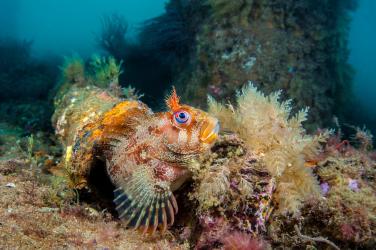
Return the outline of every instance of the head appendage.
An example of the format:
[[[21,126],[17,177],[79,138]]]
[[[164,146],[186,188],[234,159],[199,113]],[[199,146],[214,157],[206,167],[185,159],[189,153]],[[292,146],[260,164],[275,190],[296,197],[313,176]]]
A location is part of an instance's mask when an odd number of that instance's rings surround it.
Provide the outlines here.
[[[181,106],[179,102],[180,102],[180,97],[177,95],[175,87],[174,86],[171,95],[166,99],[166,103],[169,108],[173,111],[177,111]]]

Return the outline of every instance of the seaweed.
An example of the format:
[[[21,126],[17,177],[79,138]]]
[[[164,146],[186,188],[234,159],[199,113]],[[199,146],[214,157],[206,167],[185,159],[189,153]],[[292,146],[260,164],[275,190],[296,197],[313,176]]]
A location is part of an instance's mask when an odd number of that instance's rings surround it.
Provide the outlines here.
[[[64,57],[64,60],[62,65],[60,68],[62,81],[68,83],[73,84],[77,83],[78,84],[84,84],[85,78],[85,64],[83,60],[79,55],[76,54],[68,57]]]
[[[122,68],[122,60],[118,63],[114,57],[110,56],[106,57],[105,56],[101,56],[94,54],[86,65],[83,59],[79,55],[74,55],[70,57],[65,57],[63,65],[60,67],[61,71],[60,89],[57,95],[63,95],[68,90],[71,85],[84,86],[93,85],[101,88],[110,90],[111,93],[116,96],[120,96],[124,94],[120,86],[119,81],[119,76],[123,73]]]
[[[119,82],[119,77],[122,73],[121,66],[122,68],[122,61],[117,63],[115,58],[110,56],[111,57],[101,57],[95,54],[90,61],[91,73],[93,80],[94,85],[104,88],[110,87],[114,89],[116,85],[120,89]]]
[[[190,25],[193,12],[191,9],[187,9],[191,6],[186,0],[174,0],[168,2],[165,8],[165,13],[157,17],[145,21],[140,31],[139,38],[142,48],[152,53],[149,53],[160,60],[160,62],[167,65],[172,65],[186,57],[193,42],[195,29]]]
[[[226,106],[216,102],[213,98],[209,98],[209,111],[218,117],[224,129],[230,130],[236,132],[244,140],[247,147],[258,155],[262,155],[262,159],[271,175],[277,178],[277,184],[275,197],[279,207],[279,212],[289,212],[298,214],[303,201],[311,196],[318,196],[320,192],[317,180],[313,175],[311,170],[305,166],[305,161],[314,157],[320,151],[320,143],[325,142],[329,135],[329,132],[324,132],[316,136],[309,136],[301,125],[306,119],[308,109],[304,109],[292,116],[291,113],[291,101],[289,100],[282,102],[278,101],[282,92],[276,92],[266,96],[259,92],[253,84],[249,83],[237,96],[237,103],[236,107],[230,104]]]
[[[122,15],[118,14],[113,14],[111,15],[104,15],[101,20],[101,30],[97,37],[97,43],[99,47],[108,53],[113,56],[118,60],[124,59],[124,54],[127,50],[128,45],[125,37],[128,30],[128,23]]]
[[[21,127],[25,129],[26,133],[32,133],[38,130],[49,130],[51,127],[48,121],[53,111],[51,108],[49,96],[53,88],[56,77],[56,71],[53,65],[57,62],[52,58],[36,58],[32,56],[32,41],[9,38],[0,38],[0,94],[1,120]]]

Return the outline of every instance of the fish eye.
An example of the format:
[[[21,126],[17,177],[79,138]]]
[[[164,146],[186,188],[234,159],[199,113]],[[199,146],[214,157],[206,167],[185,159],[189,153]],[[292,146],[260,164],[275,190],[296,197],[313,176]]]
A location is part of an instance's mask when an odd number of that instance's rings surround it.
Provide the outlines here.
[[[190,115],[187,111],[181,110],[182,111],[178,111],[174,113],[174,118],[177,124],[181,125],[184,124],[188,124],[190,121]]]

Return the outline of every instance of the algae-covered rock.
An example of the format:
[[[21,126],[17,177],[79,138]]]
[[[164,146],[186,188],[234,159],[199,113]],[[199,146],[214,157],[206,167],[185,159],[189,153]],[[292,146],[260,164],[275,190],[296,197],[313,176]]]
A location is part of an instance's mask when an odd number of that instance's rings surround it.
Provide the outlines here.
[[[323,131],[314,137],[306,133],[301,124],[306,114],[304,110],[294,116],[290,115],[289,102],[278,102],[278,92],[266,97],[250,85],[239,94],[236,106],[219,104],[212,100],[209,104],[210,109],[219,119],[224,129],[233,133],[223,135],[213,148],[211,153],[202,159],[193,169],[194,177],[193,188],[189,197],[195,202],[197,219],[195,240],[198,247],[227,246],[226,236],[231,235],[231,239],[262,243],[264,248],[273,247],[302,248],[306,247],[329,248],[354,248],[356,245],[370,250],[375,243],[375,166],[374,153],[366,147],[372,137],[363,130],[362,136],[358,135],[360,142],[355,141],[353,145],[358,145],[358,149],[350,146],[348,141],[341,141],[340,136],[332,131]],[[356,134],[360,133],[360,129],[356,129]]]
[[[219,100],[232,100],[236,92],[249,80],[267,94],[282,89],[284,96],[293,99],[298,108],[310,106],[309,125],[313,128],[330,123],[333,115],[341,116],[350,96],[353,71],[347,62],[348,56],[347,39],[350,20],[350,12],[356,8],[356,1],[350,0],[321,1],[251,0],[228,1],[220,0],[196,1],[172,0],[171,3],[185,4],[186,8],[178,9],[185,25],[177,29],[180,33],[188,34],[196,39],[187,39],[183,46],[190,48],[183,56],[180,64],[172,63],[173,82],[184,91],[183,99],[195,105],[206,107],[206,94],[209,93]],[[156,22],[161,26],[170,24],[174,19],[173,12],[166,11]],[[192,9],[196,10],[193,18],[185,18]],[[171,34],[169,42],[180,41]],[[160,41],[165,37],[160,33]],[[151,32],[150,39],[154,38]]]
[[[209,102],[209,112],[220,120],[223,132],[209,152],[194,154],[202,156],[192,158],[187,155],[177,154],[172,158],[185,165],[192,178],[184,179],[186,185],[174,192],[180,208],[168,232],[173,235],[172,240],[182,247],[183,241],[199,249],[210,248],[240,248],[268,249],[272,247],[325,247],[330,245],[349,247],[358,244],[367,248],[373,244],[374,208],[374,163],[369,152],[371,136],[366,131],[358,129],[356,135],[359,150],[348,146],[329,131],[322,131],[316,135],[309,135],[302,126],[307,116],[307,108],[292,114],[291,101],[280,101],[280,91],[265,96],[250,83],[239,94],[234,104],[224,105],[211,98]],[[87,189],[90,193],[78,192],[84,197],[89,195],[93,207],[108,209],[116,219],[111,199],[115,198],[112,192],[118,182],[104,171],[108,167],[123,166],[134,171],[138,165],[125,164],[130,156],[126,150],[140,143],[140,163],[147,153],[148,147],[159,140],[145,130],[132,141],[125,135],[132,134],[141,123],[137,119],[129,123],[129,117],[144,119],[154,115],[143,103],[133,100],[125,100],[113,94],[110,88],[99,88],[88,82],[87,86],[77,83],[63,85],[55,100],[56,109],[53,121],[57,134],[66,150],[60,165],[68,174],[67,186],[82,190]],[[166,101],[173,115],[181,107],[178,96],[174,94]],[[151,183],[149,177],[142,172],[136,182],[146,187]],[[120,186],[133,192],[132,179],[126,179]],[[45,204],[55,204],[60,200],[50,194]],[[139,226],[142,221],[131,215],[130,223]],[[142,137],[148,134],[153,137],[152,142]],[[211,133],[203,131],[208,138]],[[179,140],[184,141],[186,137],[181,136]],[[122,230],[125,235],[130,230]],[[157,118],[163,120],[164,114]],[[338,209],[339,203],[343,209]],[[240,247],[239,242],[245,243]]]
[[[320,181],[320,186],[322,190],[322,196],[307,200],[302,207],[300,217],[296,218],[291,218],[279,215],[273,216],[270,220],[269,232],[276,246],[281,244],[288,247],[295,247],[306,244],[310,241],[323,247],[323,237],[332,241],[341,249],[352,249],[356,248],[371,249],[375,246],[375,224],[376,200],[375,191],[375,166],[376,162],[373,158],[373,153],[360,150],[348,145],[343,146],[343,143],[332,137],[318,161],[314,171]],[[300,234],[304,235],[309,237],[302,237]]]
[[[146,238],[137,232],[124,229],[117,219],[112,218],[111,214],[105,211],[97,210],[86,203],[76,204],[74,191],[72,195],[62,193],[70,191],[66,184],[47,179],[59,177],[52,177],[43,173],[38,173],[38,178],[28,166],[18,168],[17,174],[5,174],[0,171],[0,247],[7,249],[59,249],[63,248],[72,249],[93,249],[97,248],[106,249],[153,249],[157,248],[164,249],[188,249],[188,244],[178,244],[174,237],[169,235]],[[8,183],[14,183],[16,188],[8,188],[4,186]],[[45,179],[42,183],[41,178]]]

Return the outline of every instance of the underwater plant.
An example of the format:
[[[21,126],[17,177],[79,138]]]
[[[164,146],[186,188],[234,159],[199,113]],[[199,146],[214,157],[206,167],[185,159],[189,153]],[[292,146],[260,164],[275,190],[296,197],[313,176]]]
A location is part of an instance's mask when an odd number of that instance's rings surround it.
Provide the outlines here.
[[[152,19],[145,21],[140,31],[139,38],[141,46],[152,55],[159,59],[160,63],[171,66],[186,59],[191,47],[194,43],[196,28],[197,26],[193,20],[199,16],[202,9],[199,6],[199,1],[173,0],[167,3],[165,7],[165,13]],[[192,4],[194,2],[197,4]]]
[[[314,170],[316,175],[320,181],[320,185],[323,191],[324,197],[318,197],[307,200],[301,209],[301,213],[298,220],[292,220],[286,217],[277,214],[270,219],[269,232],[276,244],[282,243],[285,247],[293,248],[300,241],[305,242],[310,241],[316,244],[323,244],[321,242],[325,242],[335,247],[332,243],[336,244],[338,249],[357,249],[355,248],[373,249],[376,242],[376,218],[375,214],[376,208],[376,167],[376,163],[372,156],[372,151],[362,149],[362,147],[356,148],[347,140],[342,140],[339,132],[332,134],[325,145],[317,160]],[[300,239],[287,240],[286,234],[292,236],[297,235]],[[355,140],[353,145],[360,145]],[[360,142],[364,139],[360,138]]]
[[[130,85],[129,85],[126,87],[122,88],[122,95],[125,99],[132,100],[138,100],[144,96],[145,95],[141,93],[135,88]]]
[[[53,87],[56,80],[56,67],[54,66],[56,62],[53,58],[36,58],[32,53],[32,41],[16,39],[16,38],[0,38],[0,121],[10,123],[22,127],[29,133],[41,129],[46,130],[51,129],[49,122],[49,117],[52,113],[51,105],[49,95]]]
[[[100,32],[97,36],[97,42],[98,46],[113,56],[118,60],[124,59],[124,54],[127,50],[127,43],[125,38],[128,28],[128,24],[123,16],[116,14],[106,15],[102,17],[101,22],[102,27]]]
[[[25,66],[29,66],[31,59],[31,53],[32,41],[24,40],[19,40],[8,38],[0,38],[0,56],[1,54],[0,67],[1,71],[8,71],[12,69],[16,65],[21,68],[25,68]]]
[[[64,60],[62,66],[60,67],[62,74],[61,73],[62,81],[65,82],[73,84],[84,84],[85,78],[85,64],[82,58],[76,54],[68,57],[64,57]]]
[[[373,136],[369,130],[364,126],[362,128],[358,127],[355,127],[355,131],[356,131],[355,135],[353,137],[354,140],[358,142],[360,149],[364,151],[369,151],[373,149]]]
[[[229,104],[226,106],[217,102],[213,98],[209,98],[209,112],[218,117],[224,129],[235,132],[243,139],[247,148],[251,150],[258,155],[262,156],[262,159],[271,175],[276,178],[276,192],[274,197],[278,204],[278,211],[298,214],[303,201],[311,196],[319,196],[320,190],[317,179],[313,175],[311,169],[305,166],[305,161],[314,157],[320,151],[320,143],[325,142],[330,133],[327,131],[315,136],[307,135],[302,125],[306,118],[308,109],[301,110],[294,115],[291,115],[291,100],[281,102],[279,99],[281,94],[279,91],[266,96],[257,90],[257,88],[250,82],[239,94],[238,92],[236,106]]]
[[[122,73],[122,61],[117,63],[115,58],[111,56],[107,57],[102,57],[98,55],[93,55],[89,64],[90,64],[91,75],[93,79],[93,84],[99,87],[104,88],[114,88],[115,86],[119,86],[119,77]]]
[[[86,67],[83,59],[77,55],[69,57],[65,57],[64,63],[60,68],[62,73],[61,74],[61,88],[57,95],[65,93],[61,89],[68,90],[71,85],[83,86],[92,85],[101,88],[110,90],[111,93],[116,96],[120,96],[124,94],[119,83],[119,77],[122,73],[122,60],[118,63],[114,57],[110,56],[106,57],[95,54],[91,58]]]

